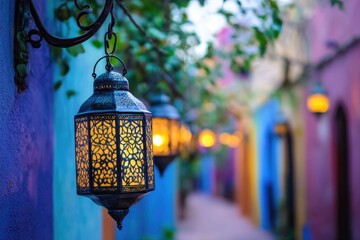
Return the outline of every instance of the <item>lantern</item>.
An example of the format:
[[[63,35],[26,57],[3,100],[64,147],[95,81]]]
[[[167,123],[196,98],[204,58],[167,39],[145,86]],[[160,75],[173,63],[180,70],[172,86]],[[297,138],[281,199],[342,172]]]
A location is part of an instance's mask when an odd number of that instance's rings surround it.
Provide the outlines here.
[[[275,120],[274,131],[278,136],[283,136],[287,133],[289,129],[289,125],[287,120],[284,115],[280,112],[279,111],[278,115]]]
[[[128,80],[121,74],[110,70],[97,77],[94,82],[94,94],[84,102],[75,118],[75,139],[77,194],[88,197],[97,204],[108,209],[108,213],[117,221],[118,228],[122,229],[122,220],[128,212],[129,207],[141,198],[147,192],[154,190],[154,171],[152,151],[152,134],[151,115],[142,102],[133,96],[129,91]]]
[[[209,129],[205,129],[201,131],[199,135],[199,142],[200,146],[204,147],[209,148],[213,147],[215,144],[215,136],[214,132]]]
[[[220,143],[227,146],[231,148],[235,148],[239,146],[241,142],[241,135],[240,135],[236,133],[232,134],[224,132],[219,135],[219,139]]]
[[[328,97],[325,89],[321,82],[317,82],[313,87],[313,88],[307,100],[307,106],[309,111],[319,116],[325,113],[329,110],[330,106],[329,98]]]
[[[176,108],[170,104],[170,98],[164,94],[159,94],[151,97],[150,102],[151,106],[153,129],[153,151],[155,164],[158,168],[161,175],[162,175],[166,168],[174,159],[178,155],[179,151],[180,139],[180,133],[179,114]]]

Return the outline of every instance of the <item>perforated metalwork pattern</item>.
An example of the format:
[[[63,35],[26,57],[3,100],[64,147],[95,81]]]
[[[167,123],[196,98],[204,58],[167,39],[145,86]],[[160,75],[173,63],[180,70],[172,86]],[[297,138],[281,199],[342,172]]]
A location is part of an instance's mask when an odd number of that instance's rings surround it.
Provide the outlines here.
[[[75,119],[75,145],[76,163],[77,185],[77,191],[87,193],[85,192],[89,192],[90,183],[89,176],[89,152],[88,143],[89,139],[88,130],[88,122],[86,117],[83,117]]]
[[[120,115],[119,118],[119,129],[120,139],[119,146],[121,154],[121,166],[122,190],[123,192],[140,191],[145,190],[145,182],[144,149],[144,143],[145,141],[143,131],[143,115]]]
[[[117,167],[116,134],[116,115],[106,115],[98,116],[94,115],[96,116],[91,116],[90,121],[91,150],[92,166],[93,189],[96,191],[116,191],[118,186],[117,177]]]
[[[148,185],[150,189],[153,189],[154,187],[154,168],[153,155],[153,151],[152,134],[152,125],[151,116],[147,116],[146,119],[146,132],[147,140],[146,138],[147,157],[147,163],[148,181]]]

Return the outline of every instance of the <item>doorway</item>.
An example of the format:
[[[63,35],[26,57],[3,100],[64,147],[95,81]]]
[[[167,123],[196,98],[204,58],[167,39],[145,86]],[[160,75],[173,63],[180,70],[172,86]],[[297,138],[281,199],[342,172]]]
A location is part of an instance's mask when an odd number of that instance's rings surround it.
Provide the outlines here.
[[[351,240],[351,227],[350,204],[350,196],[349,173],[349,157],[348,134],[348,125],[346,113],[343,106],[338,106],[336,110],[335,117],[335,151],[336,185],[336,217],[337,239]]]

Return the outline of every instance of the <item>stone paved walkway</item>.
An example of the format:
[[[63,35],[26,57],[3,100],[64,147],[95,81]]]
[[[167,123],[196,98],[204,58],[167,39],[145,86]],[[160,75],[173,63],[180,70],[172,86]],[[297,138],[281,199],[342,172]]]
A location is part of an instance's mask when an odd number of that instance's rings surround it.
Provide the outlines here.
[[[179,240],[273,240],[273,238],[270,234],[259,229],[251,223],[244,217],[240,215],[238,210],[235,205],[224,200],[215,198],[197,193],[191,194],[188,199],[188,206],[186,214],[186,219],[178,222],[176,239]]]

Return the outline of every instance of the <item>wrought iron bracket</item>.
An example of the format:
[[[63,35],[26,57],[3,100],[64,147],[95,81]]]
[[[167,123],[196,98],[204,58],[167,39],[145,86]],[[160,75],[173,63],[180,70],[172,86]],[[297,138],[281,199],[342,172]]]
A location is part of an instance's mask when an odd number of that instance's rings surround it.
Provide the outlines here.
[[[93,13],[93,10],[89,4],[80,4],[77,0],[73,0],[75,5],[79,10],[76,18],[76,22],[79,28],[84,31],[80,36],[69,38],[64,38],[58,37],[52,34],[47,30],[42,21],[34,3],[33,0],[16,0],[15,3],[14,40],[14,61],[15,75],[14,80],[19,92],[23,91],[27,88],[27,84],[25,80],[27,73],[26,68],[28,61],[28,47],[26,43],[30,43],[33,48],[40,48],[43,40],[45,40],[51,46],[62,48],[68,48],[83,43],[94,35],[104,23],[109,14],[111,13],[112,21],[111,25],[109,29],[113,27],[114,21],[113,8],[114,0],[105,0],[105,4],[103,10],[95,21],[89,25],[83,25],[81,22],[81,18],[85,17]],[[32,17],[37,29],[32,29],[28,30],[29,22]]]
[[[28,37],[27,41],[35,48],[39,48],[43,39],[49,44],[56,47],[65,48],[71,47],[79,44],[86,41],[94,35],[99,29],[103,24],[109,14],[113,8],[113,0],[106,0],[105,5],[101,13],[95,22],[87,26],[82,25],[80,20],[82,17],[93,13],[93,10],[90,5],[87,4],[82,6],[78,2],[78,0],[74,0],[75,6],[80,10],[77,15],[76,20],[77,24],[80,29],[86,31],[82,35],[72,38],[63,38],[57,37],[49,33],[42,22],[40,17],[32,0],[19,0],[22,1],[26,1],[29,5],[30,11],[37,29],[31,29],[28,33]]]

